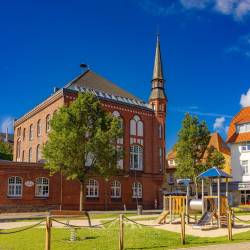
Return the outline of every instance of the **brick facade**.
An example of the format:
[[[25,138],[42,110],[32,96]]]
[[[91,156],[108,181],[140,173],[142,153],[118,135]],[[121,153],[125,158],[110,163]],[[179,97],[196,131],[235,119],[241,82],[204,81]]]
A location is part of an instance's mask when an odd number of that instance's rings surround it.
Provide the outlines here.
[[[17,206],[19,210],[26,207],[34,209],[47,209],[51,207],[59,207],[61,204],[64,209],[77,209],[79,205],[79,195],[80,189],[77,181],[68,181],[63,178],[62,183],[60,173],[50,177],[47,171],[43,169],[41,149],[48,139],[49,118],[51,119],[54,113],[61,107],[69,104],[76,99],[79,92],[90,91],[97,96],[106,112],[118,113],[123,122],[123,126],[124,134],[121,146],[123,147],[125,154],[122,164],[123,175],[114,177],[108,181],[98,177],[92,177],[98,184],[98,196],[97,194],[90,198],[86,197],[86,209],[123,209],[124,205],[129,209],[136,208],[136,204],[142,204],[144,208],[154,208],[156,200],[159,208],[161,205],[161,189],[164,175],[165,151],[165,120],[167,100],[164,91],[164,84],[160,53],[159,38],[157,42],[156,54],[150,99],[148,104],[144,102],[93,72],[88,70],[72,81],[64,87],[56,91],[47,99],[22,117],[15,121],[14,128],[14,163],[0,163],[1,170],[0,181],[2,188],[0,192],[2,206],[7,207],[13,207]],[[35,185],[31,187],[25,187],[24,182],[29,181],[36,182],[36,178],[43,177],[49,178],[49,193],[48,197],[38,198],[35,195]],[[12,176],[19,176],[23,178],[23,190],[22,196],[17,199],[8,197],[8,178]],[[138,169],[133,169],[131,161],[131,151],[133,147],[138,147],[142,152],[142,160]],[[111,186],[114,180],[121,186],[121,197],[111,198]],[[133,185],[140,183],[138,190],[142,193],[142,197],[137,198],[133,198]]]

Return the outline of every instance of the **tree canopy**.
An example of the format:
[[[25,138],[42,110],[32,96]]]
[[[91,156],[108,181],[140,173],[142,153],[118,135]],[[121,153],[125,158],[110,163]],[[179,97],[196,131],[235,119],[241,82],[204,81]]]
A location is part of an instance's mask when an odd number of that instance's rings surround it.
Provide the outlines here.
[[[80,210],[82,210],[83,204],[84,181],[91,176],[98,175],[107,177],[115,174],[118,170],[117,165],[117,161],[122,158],[123,154],[122,150],[117,145],[117,139],[122,136],[122,130],[119,119],[104,110],[99,100],[92,93],[80,93],[77,99],[68,106],[61,107],[51,120],[51,131],[47,142],[43,148],[43,155],[46,161],[45,166],[53,173],[60,171],[69,179],[80,181],[81,185],[80,196]]]
[[[0,159],[8,160],[12,160],[13,158],[13,150],[11,144],[7,142],[1,141],[0,142]]]
[[[179,178],[188,178],[192,179],[195,183],[197,193],[197,184],[196,177],[202,172],[213,166],[218,166],[216,167],[222,168],[225,162],[224,156],[214,147],[208,147],[209,142],[210,138],[210,133],[207,126],[205,121],[200,122],[196,116],[192,116],[187,113],[182,123],[182,127],[178,135],[178,140],[175,146],[176,154],[176,171],[175,175]],[[207,156],[204,157],[205,152],[207,152]]]

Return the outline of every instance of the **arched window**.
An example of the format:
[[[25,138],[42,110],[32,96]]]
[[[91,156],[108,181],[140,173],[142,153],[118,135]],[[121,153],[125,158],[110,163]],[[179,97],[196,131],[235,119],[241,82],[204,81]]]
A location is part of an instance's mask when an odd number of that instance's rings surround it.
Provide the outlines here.
[[[92,198],[96,198],[99,197],[99,185],[97,181],[93,179],[89,179],[86,186],[86,197]]]
[[[31,124],[29,128],[29,140],[33,140],[34,136],[34,131],[33,124]]]
[[[142,198],[142,184],[138,182],[134,182],[132,188],[132,198]]]
[[[17,141],[16,156],[16,160],[19,161],[21,160],[21,142],[20,137]]]
[[[121,196],[121,184],[120,182],[115,180],[115,181],[112,182],[111,187],[111,198],[120,198]]]
[[[39,119],[37,123],[37,136],[40,137],[42,132],[41,124],[41,120]]]
[[[32,162],[32,148],[29,148],[29,156],[28,154],[29,157],[28,158],[29,162]]]
[[[35,184],[36,184],[35,189],[35,196],[38,197],[48,197],[49,195],[49,180],[48,178],[40,177],[41,178],[37,178]]]
[[[51,117],[49,113],[46,117],[46,132],[48,133],[50,130],[50,119]]]
[[[36,160],[38,163],[41,159],[41,148],[40,144],[38,144],[36,150]]]
[[[25,159],[25,150],[23,150],[22,153],[22,160],[24,163]]]
[[[119,119],[119,125],[122,130],[123,130],[124,125],[123,122],[123,118],[119,115],[121,114],[117,111],[114,111],[112,114]],[[123,137],[122,137],[118,139],[117,140],[117,144],[123,144]]]
[[[8,180],[8,196],[11,197],[21,197],[22,195],[22,178],[18,176],[12,176],[14,177],[9,177]]]
[[[135,115],[131,121],[130,119],[130,135],[139,136],[143,137],[141,136],[143,136],[143,125],[142,121],[141,121],[139,116]]]
[[[143,148],[141,146],[137,145],[132,145],[130,148],[130,168],[134,170],[142,170],[143,168]]]

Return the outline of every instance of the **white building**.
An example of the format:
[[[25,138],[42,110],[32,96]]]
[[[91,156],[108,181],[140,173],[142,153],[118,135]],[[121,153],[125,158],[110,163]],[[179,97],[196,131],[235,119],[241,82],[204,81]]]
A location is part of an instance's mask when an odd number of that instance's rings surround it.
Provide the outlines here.
[[[227,141],[230,145],[231,151],[231,162],[233,181],[238,186],[236,186],[240,195],[240,199],[242,204],[250,204],[250,107],[248,107],[240,110],[240,111],[232,120],[229,127]]]

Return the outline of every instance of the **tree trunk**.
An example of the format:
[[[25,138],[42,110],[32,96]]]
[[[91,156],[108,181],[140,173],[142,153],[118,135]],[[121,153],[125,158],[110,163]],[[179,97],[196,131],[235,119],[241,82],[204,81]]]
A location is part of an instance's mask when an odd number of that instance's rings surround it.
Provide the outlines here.
[[[84,182],[80,181],[80,198],[79,211],[83,211],[84,205]]]
[[[196,177],[194,181],[195,183],[195,192],[196,194],[195,195],[197,200],[198,198],[198,185]]]

